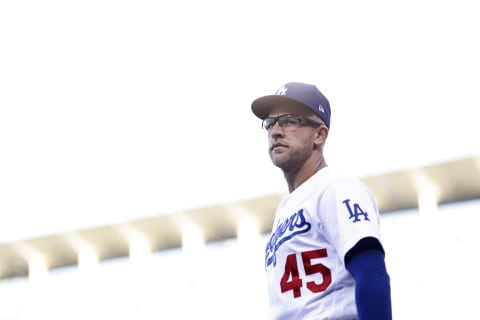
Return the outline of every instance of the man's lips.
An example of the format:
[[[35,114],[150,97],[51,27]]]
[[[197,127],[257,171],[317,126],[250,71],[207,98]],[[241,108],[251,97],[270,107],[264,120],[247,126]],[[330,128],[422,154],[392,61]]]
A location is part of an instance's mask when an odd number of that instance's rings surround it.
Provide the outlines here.
[[[280,143],[276,143],[272,145],[270,149],[273,151],[274,150],[278,148],[283,148],[287,147],[287,145]]]

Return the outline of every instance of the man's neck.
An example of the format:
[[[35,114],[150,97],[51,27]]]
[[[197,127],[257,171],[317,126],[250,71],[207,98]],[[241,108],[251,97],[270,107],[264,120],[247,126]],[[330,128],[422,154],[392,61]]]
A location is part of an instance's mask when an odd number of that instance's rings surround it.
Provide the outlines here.
[[[325,159],[322,156],[321,158],[312,163],[307,161],[300,169],[290,172],[284,172],[284,176],[288,186],[289,192],[290,193],[292,192],[321,169],[327,166]]]

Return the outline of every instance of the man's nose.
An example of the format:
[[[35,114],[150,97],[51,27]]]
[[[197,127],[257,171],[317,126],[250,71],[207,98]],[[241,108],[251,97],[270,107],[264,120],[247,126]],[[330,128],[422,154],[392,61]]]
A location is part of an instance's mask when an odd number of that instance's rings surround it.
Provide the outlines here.
[[[283,129],[279,124],[278,122],[275,122],[273,126],[271,127],[270,132],[269,132],[272,137],[280,136],[284,134]]]

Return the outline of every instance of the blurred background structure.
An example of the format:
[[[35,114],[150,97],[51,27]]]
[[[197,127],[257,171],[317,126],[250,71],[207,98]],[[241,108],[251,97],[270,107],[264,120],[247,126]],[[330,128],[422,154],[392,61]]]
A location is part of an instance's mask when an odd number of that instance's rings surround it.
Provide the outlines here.
[[[106,319],[189,319],[200,316],[207,319],[265,319],[267,310],[266,284],[263,277],[264,248],[273,219],[276,205],[284,194],[271,196],[170,213],[139,220],[0,244],[0,298],[2,302],[0,319],[35,319],[47,317],[51,319]],[[473,253],[480,240],[476,227],[480,221],[480,156],[362,178],[374,192],[379,202],[388,265],[391,278],[395,319],[455,318],[470,320],[475,313],[475,296],[467,293],[480,282],[474,275],[480,263]]]
[[[475,272],[479,266],[472,253],[478,243],[480,127],[475,112],[480,106],[480,20],[476,3],[468,0],[345,1],[331,2],[314,0],[174,1],[24,1],[0,1],[0,319],[188,319],[193,316],[208,319],[264,319],[267,305],[263,270],[264,248],[276,205],[287,190],[281,173],[271,165],[266,150],[266,137],[249,108],[253,99],[273,92],[289,80],[316,84],[332,104],[332,124],[325,152],[329,165],[361,179],[373,189],[382,211],[383,232],[392,282],[395,319],[475,319],[473,288],[480,287]]]

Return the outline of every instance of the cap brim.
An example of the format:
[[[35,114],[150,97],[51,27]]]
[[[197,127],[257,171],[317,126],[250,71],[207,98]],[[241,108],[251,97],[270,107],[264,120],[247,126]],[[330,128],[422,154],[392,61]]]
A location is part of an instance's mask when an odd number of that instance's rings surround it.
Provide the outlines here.
[[[311,112],[310,108],[304,104],[296,100],[280,95],[267,95],[254,100],[251,107],[253,112],[258,118],[263,119],[267,118],[273,109],[277,107],[292,107],[292,113],[300,110],[305,112],[309,111]]]

